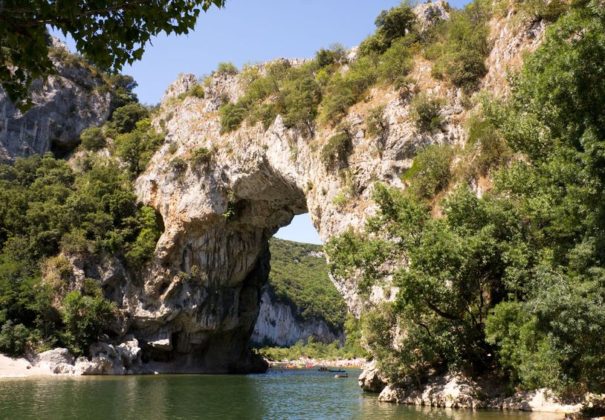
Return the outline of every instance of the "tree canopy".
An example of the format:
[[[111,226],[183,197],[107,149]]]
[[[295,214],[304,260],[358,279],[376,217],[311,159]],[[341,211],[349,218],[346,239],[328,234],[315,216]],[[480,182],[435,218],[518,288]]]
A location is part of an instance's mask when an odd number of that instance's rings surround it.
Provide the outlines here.
[[[91,1],[75,0],[8,0],[0,2],[0,83],[13,102],[23,104],[32,81],[53,72],[55,66],[48,56],[50,40],[47,28],[52,28],[72,37],[79,52],[92,63],[104,70],[119,71],[123,65],[141,59],[147,44],[152,37],[162,32],[169,34],[186,34],[194,27],[201,10],[207,11],[212,5],[223,7],[226,0],[95,0]]]

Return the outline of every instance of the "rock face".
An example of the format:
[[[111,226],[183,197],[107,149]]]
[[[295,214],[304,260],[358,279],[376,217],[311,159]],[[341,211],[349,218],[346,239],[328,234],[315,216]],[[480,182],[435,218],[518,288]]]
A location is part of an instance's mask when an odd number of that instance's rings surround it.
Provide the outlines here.
[[[379,393],[386,387],[387,383],[386,379],[382,376],[376,365],[375,361],[372,361],[366,366],[360,375],[358,379],[358,384],[364,391],[374,393]]]
[[[151,263],[138,273],[128,273],[118,260],[84,261],[73,258],[74,277],[100,279],[105,292],[125,315],[116,330],[123,338],[128,334],[135,338],[145,358],[162,362],[164,371],[240,372],[262,370],[267,366],[248,350],[248,342],[257,320],[269,271],[268,239],[281,227],[289,224],[294,215],[308,212],[324,242],[350,229],[360,229],[376,209],[371,197],[376,182],[404,188],[400,175],[411,166],[418,149],[430,144],[464,144],[464,122],[470,111],[463,91],[431,76],[431,63],[420,57],[415,58],[406,92],[385,86],[372,87],[365,99],[351,108],[342,123],[351,139],[351,150],[338,171],[322,162],[321,152],[329,139],[342,129],[322,126],[312,131],[287,128],[279,115],[268,128],[246,123],[233,133],[222,133],[218,110],[225,101],[235,101],[244,94],[245,80],[239,75],[214,74],[204,85],[204,97],[186,94],[198,81],[194,75],[182,75],[168,90],[153,124],[167,134],[165,144],[156,152],[147,169],[136,181],[135,190],[140,201],[153,207],[161,214],[165,227]],[[33,86],[34,107],[22,115],[0,91],[0,159],[11,160],[20,155],[72,149],[82,128],[102,123],[109,116],[111,97],[103,91],[102,81],[84,66],[58,63],[59,74]],[[523,51],[536,47],[544,27],[516,25],[505,19],[491,21],[493,45],[483,86],[497,94],[506,94],[506,72],[518,64]],[[430,134],[419,132],[411,118],[410,104],[415,91],[443,99],[441,130]],[[358,316],[366,305],[395,296],[389,277],[372,289],[369,301],[358,296],[355,278],[333,278],[334,284],[345,299],[351,312]],[[87,372],[112,372],[118,359],[127,370],[123,354],[115,347],[92,356],[98,367],[81,367]],[[423,28],[449,15],[447,3],[438,2],[416,9]],[[365,117],[378,107],[383,107],[384,131],[370,136]],[[264,311],[264,333],[269,335],[270,324],[280,319],[291,326],[286,308]],[[291,340],[292,334],[273,331],[275,339]],[[205,152],[206,159],[195,158],[199,151]],[[292,66],[301,65],[301,60],[289,60]],[[354,50],[347,56],[354,60]]]
[[[47,81],[35,80],[31,88],[33,107],[23,113],[16,108],[0,87],[0,161],[10,161],[17,157],[45,153],[51,150],[61,153],[71,150],[79,141],[79,133],[87,127],[99,125],[109,118],[111,95],[102,78],[92,74],[90,69],[83,66],[74,60],[67,61],[62,59],[53,58],[58,71],[56,75],[49,76]],[[69,56],[64,46],[56,43],[54,47],[56,51],[63,52],[65,56]]]
[[[589,404],[593,396],[587,395],[583,400],[571,400],[567,401],[556,397],[553,393],[545,389],[524,392],[520,391],[509,397],[501,397],[503,391],[488,381],[480,383],[460,374],[450,374],[430,378],[421,388],[411,384],[403,385],[389,385],[384,388],[378,397],[379,401],[421,406],[451,408],[484,408],[504,410],[517,410],[535,412],[566,413],[578,413],[583,405]]]
[[[279,301],[275,296],[270,287],[265,286],[262,291],[260,308],[258,318],[251,337],[251,341],[252,345],[290,346],[300,341],[306,341],[309,337],[313,337],[317,341],[325,343],[331,343],[335,341],[343,341],[344,337],[341,330],[338,334],[333,331],[323,319],[316,319],[302,320],[296,316],[295,311],[291,304]]]
[[[153,358],[169,360],[177,370],[182,368],[217,371],[239,371],[256,367],[246,347],[261,306],[262,291],[269,269],[267,241],[281,227],[288,224],[294,215],[309,212],[321,239],[327,240],[350,229],[360,229],[376,209],[370,195],[376,182],[403,187],[400,175],[410,166],[418,149],[429,144],[463,144],[465,140],[463,125],[468,112],[463,92],[431,76],[431,63],[418,57],[409,78],[411,92],[421,91],[443,98],[441,113],[444,122],[441,130],[431,134],[419,133],[410,117],[410,97],[391,87],[374,87],[363,102],[352,107],[343,122],[351,138],[352,147],[343,167],[337,171],[322,162],[321,150],[338,129],[319,126],[311,136],[305,131],[286,128],[280,115],[266,130],[260,124],[243,126],[232,133],[222,133],[217,110],[224,101],[236,101],[244,92],[244,81],[237,75],[214,75],[204,86],[204,99],[186,93],[196,78],[190,75],[182,75],[169,90],[154,123],[166,131],[166,142],[153,158],[146,171],[136,180],[136,192],[142,202],[155,208],[161,213],[166,228],[157,245],[154,260],[142,277],[145,286],[135,289],[123,300],[123,307],[132,316],[129,329],[148,349]],[[488,77],[493,87],[506,78],[506,70],[514,65],[520,52],[532,46],[539,34],[533,35],[529,46],[521,42],[514,46],[515,56],[504,42],[494,44],[497,66],[489,69]],[[334,282],[353,313],[358,315],[368,302],[358,295],[355,280],[334,278]],[[530,30],[519,25],[515,28],[505,20],[492,22],[495,39],[527,39],[515,35]],[[378,136],[369,136],[365,120],[370,111],[384,105],[385,130]],[[396,294],[388,278],[372,290],[370,301],[380,301]],[[200,161],[194,158],[197,150],[210,151],[210,158]],[[437,7],[440,17],[447,17],[447,8]],[[277,311],[268,318],[288,317]],[[171,164],[178,160],[187,166]]]

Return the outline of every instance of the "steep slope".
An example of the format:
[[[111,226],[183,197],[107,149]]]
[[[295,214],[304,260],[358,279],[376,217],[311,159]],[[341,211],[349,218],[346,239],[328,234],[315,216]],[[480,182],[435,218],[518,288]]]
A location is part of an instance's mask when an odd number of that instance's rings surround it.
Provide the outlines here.
[[[112,96],[111,91],[112,87],[102,75],[84,61],[68,53],[65,46],[54,40],[54,45],[51,49],[51,57],[57,68],[57,74],[51,76],[43,83],[39,80],[35,81],[31,89],[32,108],[24,113],[15,108],[0,87],[0,161],[10,161],[17,157],[35,154],[43,154],[52,150],[60,154],[70,151],[78,144],[80,132],[85,128],[102,124],[109,116]]]
[[[262,289],[260,309],[251,339],[254,345],[289,346],[312,337],[317,341],[328,344],[338,340],[343,341],[343,326],[347,309],[344,301],[329,279],[327,266],[321,246],[287,241],[274,238],[270,240],[271,270],[268,282]]]

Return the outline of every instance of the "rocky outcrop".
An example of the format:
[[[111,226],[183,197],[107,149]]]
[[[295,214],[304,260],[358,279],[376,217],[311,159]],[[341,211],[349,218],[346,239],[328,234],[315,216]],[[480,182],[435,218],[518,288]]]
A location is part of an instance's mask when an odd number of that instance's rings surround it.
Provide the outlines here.
[[[111,98],[111,93],[103,79],[99,74],[94,75],[90,68],[84,65],[76,57],[69,54],[64,46],[55,41],[53,49],[56,53],[51,56],[58,72],[50,76],[44,81],[35,79],[31,87],[31,98],[33,106],[24,113],[16,108],[0,86],[0,161],[10,161],[17,157],[45,153],[52,150],[61,154],[71,150],[79,143],[79,134],[85,128],[102,124],[109,117]]]
[[[334,332],[323,319],[303,319],[296,313],[296,309],[291,303],[280,301],[268,286],[264,286],[262,293],[259,314],[251,338],[251,344],[259,346],[267,345],[274,346],[290,346],[300,341],[306,341],[311,336],[317,341],[325,343],[331,343],[335,341],[344,341],[343,331]]]
[[[162,216],[166,228],[157,245],[154,260],[142,277],[144,286],[133,290],[123,301],[124,308],[131,316],[129,327],[153,358],[172,361],[174,366],[217,371],[236,371],[248,367],[252,360],[245,349],[261,307],[262,288],[268,278],[267,240],[281,227],[288,224],[294,216],[308,211],[322,239],[327,240],[350,229],[360,229],[376,209],[371,197],[376,182],[402,187],[401,174],[410,167],[418,149],[428,144],[463,144],[465,140],[464,122],[468,113],[468,101],[462,91],[431,76],[431,63],[417,56],[406,92],[383,86],[373,88],[362,102],[352,107],[342,123],[351,139],[350,152],[338,171],[322,162],[321,152],[328,140],[341,129],[322,125],[312,132],[286,127],[279,115],[266,130],[261,124],[246,124],[232,133],[223,133],[217,111],[225,101],[235,102],[244,92],[245,81],[238,75],[215,74],[204,83],[204,97],[185,94],[195,80],[192,75],[182,75],[168,91],[153,124],[165,130],[166,140],[145,171],[136,181],[136,192],[142,202],[157,209]],[[410,116],[413,93],[420,91],[442,98],[444,104],[440,112],[443,122],[442,129],[430,134],[418,131]],[[358,315],[364,306],[396,296],[388,276],[371,291],[369,301],[358,296],[355,278],[333,278],[335,285],[345,298],[351,312]],[[516,60],[501,43],[495,42],[495,54],[500,58],[496,67],[489,70],[490,80],[505,80],[510,61]],[[383,106],[384,130],[378,135],[369,135],[365,121],[369,112]],[[509,21],[494,21],[494,34],[508,33],[521,43],[513,51],[523,51],[526,38],[512,36],[528,29],[523,27],[503,29]],[[194,159],[197,150],[208,151],[206,160]],[[447,17],[447,8],[438,7],[440,17]],[[300,61],[292,60],[291,65],[300,65]]]
[[[520,391],[509,397],[504,397],[502,388],[490,380],[476,381],[460,374],[447,374],[447,375],[431,377],[424,385],[420,386],[410,383],[401,385],[387,385],[380,393],[378,401],[420,406],[450,408],[485,408],[503,410],[517,410],[534,412],[567,413],[577,413],[584,407],[594,405],[594,400],[600,401],[604,396],[586,395],[583,399],[567,400],[558,397],[552,392],[546,389],[541,389],[530,391]]]
[[[79,375],[104,375],[108,374],[117,375],[136,373],[152,373],[142,364],[141,357],[142,352],[137,339],[128,336],[120,345],[114,345],[102,342],[94,343],[89,350],[90,358],[84,357],[75,358],[66,348],[56,348],[39,354],[33,357],[31,363],[37,374]]]
[[[169,88],[152,124],[165,132],[165,143],[155,154],[145,172],[136,180],[136,193],[140,201],[155,208],[161,214],[165,227],[150,265],[136,273],[129,273],[117,258],[97,257],[86,259],[70,257],[76,279],[98,278],[107,297],[116,303],[123,316],[114,329],[117,337],[134,336],[144,358],[163,363],[164,371],[238,372],[263,370],[266,366],[247,349],[260,311],[263,292],[269,273],[268,239],[281,227],[289,224],[294,215],[309,212],[315,226],[324,241],[351,229],[360,229],[376,210],[371,194],[377,182],[403,188],[402,173],[411,166],[417,151],[428,144],[464,144],[465,138],[464,122],[469,113],[469,100],[461,90],[431,76],[431,63],[418,55],[403,90],[381,85],[371,89],[363,100],[351,108],[339,127],[323,126],[303,130],[286,127],[280,115],[268,126],[246,124],[232,133],[222,133],[218,110],[227,101],[233,102],[244,94],[245,80],[241,75],[215,74],[203,83],[204,96],[186,94],[199,82],[194,75],[183,75]],[[101,78],[92,75],[90,67],[58,62],[58,74],[32,87],[33,108],[22,114],[0,92],[0,160],[51,150],[64,151],[72,149],[82,128],[102,123],[109,114],[111,97],[104,91]],[[492,21],[493,50],[487,61],[489,71],[483,85],[499,95],[498,87],[505,82],[507,71],[515,65],[521,52],[531,48],[540,40],[541,27],[512,26],[507,18]],[[359,315],[365,306],[395,297],[396,291],[388,276],[370,292],[370,300],[359,296],[355,278],[332,278],[353,314]],[[441,129],[429,134],[418,131],[412,119],[411,100],[418,91],[442,99]],[[338,171],[324,162],[321,155],[330,138],[345,130],[352,145]],[[81,368],[87,372],[114,372],[118,361],[128,370],[121,353],[115,346],[96,351],[89,362],[98,364]],[[448,17],[449,9],[443,1],[418,7],[417,12],[422,28]],[[365,118],[375,109],[383,109],[381,133],[371,135]],[[285,309],[267,316],[266,331],[275,319],[288,319]],[[283,60],[293,66],[300,66],[301,60]],[[355,60],[355,50],[346,57]]]
[[[363,370],[358,379],[358,384],[364,391],[372,393],[379,393],[386,387],[387,383],[387,379],[383,377],[377,366],[375,361],[372,361],[365,366]]]

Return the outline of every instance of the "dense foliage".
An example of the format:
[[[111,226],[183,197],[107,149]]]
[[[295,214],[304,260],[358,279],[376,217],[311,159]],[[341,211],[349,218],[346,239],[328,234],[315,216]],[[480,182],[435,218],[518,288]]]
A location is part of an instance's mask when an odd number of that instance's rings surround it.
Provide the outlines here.
[[[167,3],[136,0],[99,0],[92,4],[75,0],[66,0],[59,2],[51,0],[8,0],[1,3],[0,11],[0,84],[16,104],[26,98],[29,86],[34,79],[46,76],[56,69],[49,57],[48,26],[72,37],[75,42],[77,50],[93,63],[103,69],[111,69],[119,71],[125,63],[131,64],[142,57],[145,48],[153,36],[162,32],[180,34],[187,33],[193,29],[201,10],[207,11],[212,5],[220,7],[224,6],[224,0],[178,0]]]
[[[491,48],[487,39],[488,31],[487,22],[490,16],[491,6],[496,3],[478,0],[471,3],[461,10],[452,10],[450,18],[434,26],[428,36],[432,41],[426,49],[426,56],[430,59],[435,61],[433,68],[433,75],[438,78],[443,78],[449,80],[456,86],[470,91],[476,88],[480,79],[486,74],[485,59]]]
[[[473,123],[474,135],[486,150],[491,144],[508,153],[508,159],[492,160],[482,169],[489,170],[495,187],[480,198],[462,181],[439,204],[441,216],[436,219],[432,210],[434,195],[443,186],[433,176],[411,179],[411,188],[404,191],[377,186],[374,197],[380,212],[368,222],[365,232],[350,232],[326,245],[336,275],[362,274],[361,288],[381,280],[385,273],[385,260],[400,266],[394,273],[394,283],[400,288],[395,303],[378,309],[366,317],[364,332],[370,348],[387,374],[394,380],[410,377],[420,380],[430,372],[452,370],[479,373],[498,372],[524,388],[548,387],[572,394],[605,390],[605,269],[605,77],[605,10],[597,0],[578,2],[548,30],[545,42],[526,62],[523,70],[514,81],[513,97],[507,102],[484,107],[485,115]],[[444,160],[440,154],[424,155],[426,169]],[[396,324],[405,332],[397,335]]]
[[[104,296],[99,284],[88,278],[82,283],[74,280],[68,257],[89,258],[117,257],[134,273],[151,257],[163,226],[160,219],[153,208],[137,205],[130,179],[143,170],[152,154],[162,141],[162,137],[151,126],[148,118],[149,110],[134,101],[135,97],[129,90],[135,85],[126,78],[115,78],[125,83],[118,96],[120,107],[114,110],[110,121],[101,127],[91,127],[81,132],[82,154],[70,163],[48,155],[17,159],[13,164],[0,164],[0,303],[0,351],[17,355],[28,349],[41,349],[55,345],[67,346],[76,354],[82,354],[102,332],[109,332],[117,310]],[[109,158],[93,152],[106,147],[110,153]]]
[[[90,290],[75,290],[69,295],[64,295],[70,279],[59,274],[56,284],[42,283],[41,278],[42,263],[62,251],[67,254],[90,255],[120,255],[131,268],[138,267],[151,255],[160,232],[161,224],[153,209],[137,205],[128,177],[113,161],[90,157],[84,171],[76,172],[66,162],[47,155],[19,159],[12,165],[0,165],[0,194],[3,205],[0,209],[0,323],[4,334],[22,336],[27,330],[27,339],[32,346],[44,346],[44,342],[53,343],[59,341],[79,352],[99,328],[111,312],[100,294]],[[0,350],[15,354],[24,351],[24,345],[4,344]],[[68,300],[53,307],[52,300],[63,297]],[[85,313],[90,314],[90,322],[83,318]]]

